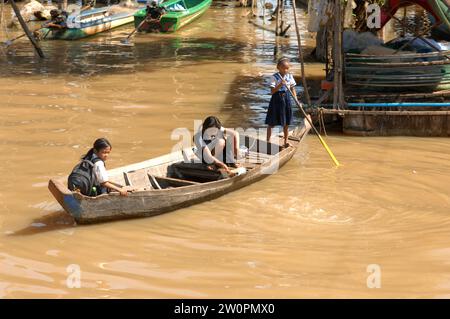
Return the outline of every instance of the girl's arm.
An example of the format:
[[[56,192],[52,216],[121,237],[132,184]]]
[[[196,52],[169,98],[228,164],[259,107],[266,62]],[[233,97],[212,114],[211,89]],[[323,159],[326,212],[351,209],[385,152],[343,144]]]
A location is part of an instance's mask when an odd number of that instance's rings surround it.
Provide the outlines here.
[[[271,88],[271,94],[274,94],[279,91],[279,90],[283,85],[287,84],[284,80],[283,78],[276,86]]]
[[[122,196],[126,196],[128,195],[128,191],[126,187],[119,187],[108,181],[101,183],[102,188],[103,187],[105,187],[109,189],[118,191]]]
[[[105,187],[109,189],[118,191],[122,196],[126,196],[128,194],[127,192],[127,188],[123,187],[121,187],[113,183],[109,182],[109,177],[107,172],[103,161],[97,161],[94,165],[94,172],[98,181],[102,187]]]
[[[233,129],[225,128],[225,132],[223,133],[231,135],[233,138],[233,152],[235,157],[238,158],[239,146],[239,133]]]
[[[224,169],[228,174],[230,171],[230,170],[227,165],[222,162],[212,155],[212,154],[209,148],[208,147],[204,147],[203,150],[203,157],[207,163],[213,163],[217,166]]]
[[[297,93],[295,89],[295,85],[292,85],[290,88],[293,95],[296,100],[297,98]]]

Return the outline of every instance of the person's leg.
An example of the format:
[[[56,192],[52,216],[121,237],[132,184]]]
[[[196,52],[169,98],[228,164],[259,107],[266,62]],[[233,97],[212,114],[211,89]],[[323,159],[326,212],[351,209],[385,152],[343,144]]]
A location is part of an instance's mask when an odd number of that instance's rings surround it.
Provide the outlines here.
[[[267,129],[267,142],[270,143],[270,140],[272,133],[273,126],[268,126]]]
[[[226,157],[224,163],[225,163],[230,167],[234,167],[236,168],[241,166],[235,162],[238,160],[238,156],[239,148],[234,146],[236,142],[238,146],[239,144],[239,137],[235,137],[238,139],[236,141],[233,135],[233,137],[228,136],[225,140],[226,140],[226,143],[224,151]]]
[[[225,164],[225,157],[224,159],[225,151],[224,153],[225,149],[226,142],[224,138],[216,138],[215,141],[216,141],[215,146],[213,152],[214,157],[219,160],[224,162]]]
[[[290,126],[286,125],[283,127],[284,135],[284,146],[287,147],[291,145],[288,142],[289,127]]]
[[[214,163],[214,149],[211,149],[210,144],[212,144],[211,142],[208,146],[203,148],[203,156],[202,158],[203,162],[209,165]]]

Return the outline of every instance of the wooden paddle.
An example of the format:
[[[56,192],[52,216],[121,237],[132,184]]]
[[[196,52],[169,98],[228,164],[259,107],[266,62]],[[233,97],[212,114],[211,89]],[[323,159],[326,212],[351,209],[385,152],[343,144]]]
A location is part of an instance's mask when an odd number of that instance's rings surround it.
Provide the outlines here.
[[[145,21],[146,23],[146,19],[144,18],[142,22],[127,36],[128,37],[122,40],[121,41],[122,44],[128,44],[129,42],[130,37],[137,31],[139,30],[142,25],[143,25]]]
[[[285,84],[285,86],[291,95],[295,102],[306,119],[319,139],[321,143],[325,149],[336,166],[337,167],[341,166],[340,165],[338,161],[318,131],[313,124],[310,118],[306,113],[304,110],[302,105],[297,99],[292,92],[291,89],[288,84]]]
[[[14,41],[19,39],[25,36],[27,36],[27,34],[25,33],[21,35],[9,40],[3,42],[2,44],[4,44],[6,46],[10,46]],[[38,31],[46,27],[42,27],[38,29],[32,31],[33,33]]]

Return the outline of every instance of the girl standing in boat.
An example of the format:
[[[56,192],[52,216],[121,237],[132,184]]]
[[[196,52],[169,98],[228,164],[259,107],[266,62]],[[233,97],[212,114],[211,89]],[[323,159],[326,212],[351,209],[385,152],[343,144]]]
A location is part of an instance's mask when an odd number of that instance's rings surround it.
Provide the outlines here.
[[[239,134],[234,130],[223,127],[219,119],[214,116],[209,116],[204,121],[198,132],[194,135],[194,142],[197,148],[197,157],[202,160],[203,163],[211,165],[213,164],[217,167],[223,169],[228,173],[231,173],[229,167],[236,168],[240,166],[234,161],[237,156],[239,147]]]
[[[272,79],[270,84],[272,96],[269,105],[265,122],[268,126],[267,131],[267,141],[270,142],[273,127],[279,125],[283,127],[284,135],[284,147],[289,147],[291,143],[288,143],[288,130],[292,120],[292,115],[291,98],[287,88],[288,86],[289,88],[296,98],[296,92],[295,90],[296,82],[292,75],[288,72],[290,67],[289,61],[287,58],[283,58],[278,61],[277,66],[278,72],[272,75]]]
[[[111,143],[105,138],[99,138],[94,143],[93,147],[89,150],[87,154],[82,157],[82,161],[90,161],[93,165],[92,169],[94,178],[93,183],[95,190],[94,192],[90,191],[90,194],[86,194],[84,195],[98,196],[96,195],[106,194],[110,190],[118,191],[120,195],[127,196],[128,187],[120,187],[110,182],[108,174],[106,170],[105,163],[112,149]],[[68,184],[68,188],[73,191],[77,189],[83,189],[83,180],[80,176],[79,171],[80,163],[69,177]]]

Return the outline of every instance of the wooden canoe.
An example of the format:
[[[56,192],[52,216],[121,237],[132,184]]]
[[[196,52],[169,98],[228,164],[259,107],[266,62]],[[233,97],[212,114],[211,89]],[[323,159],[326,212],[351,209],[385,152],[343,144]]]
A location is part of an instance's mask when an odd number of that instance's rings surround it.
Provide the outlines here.
[[[160,31],[165,32],[174,32],[198,18],[210,7],[212,0],[169,0],[159,5],[166,9],[166,14],[163,15],[160,21],[159,26]],[[146,9],[141,9],[133,16],[136,29],[140,25],[140,31],[149,31],[150,25],[144,23],[141,27],[141,23],[146,16]]]
[[[195,157],[194,150],[189,148],[152,159],[139,163],[113,169],[109,171],[110,181],[122,185],[128,185],[138,188],[126,197],[114,192],[94,197],[88,197],[76,192],[70,191],[66,185],[67,178],[57,179],[50,179],[48,187],[50,191],[65,210],[74,217],[77,223],[84,224],[131,218],[152,216],[171,211],[215,198],[258,181],[267,176],[274,173],[292,158],[297,149],[310,129],[309,124],[304,124],[290,132],[289,139],[292,146],[282,149],[279,144],[267,142],[248,135],[241,135],[240,144],[248,147],[249,153],[239,162],[248,170],[245,174],[228,177],[224,177],[218,172],[204,169],[204,165],[200,163],[191,163]]]
[[[139,8],[128,8],[117,5],[106,7],[98,8],[82,11],[84,12],[71,14],[67,19],[67,29],[55,29],[45,28],[39,31],[41,39],[46,39],[75,40],[87,37],[133,22],[134,18],[133,16]]]

